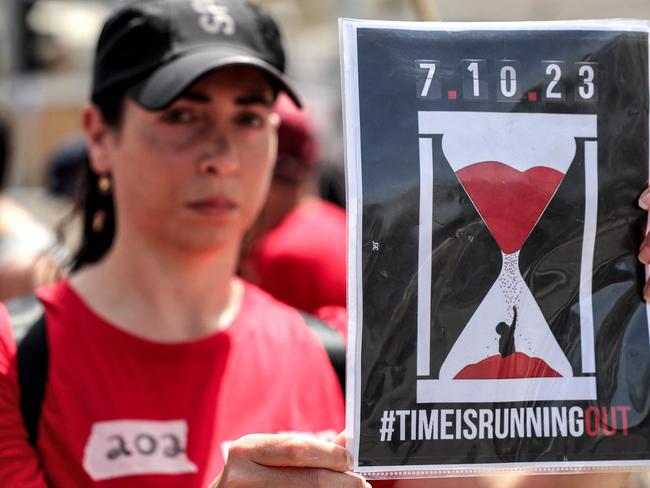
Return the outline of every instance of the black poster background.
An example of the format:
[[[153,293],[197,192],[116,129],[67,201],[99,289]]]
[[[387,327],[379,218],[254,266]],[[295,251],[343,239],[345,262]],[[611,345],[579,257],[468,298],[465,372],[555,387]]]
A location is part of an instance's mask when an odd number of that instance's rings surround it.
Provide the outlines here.
[[[359,27],[357,33],[363,205],[362,274],[363,297],[359,450],[359,466],[433,465],[487,463],[623,460],[650,459],[650,362],[647,316],[642,296],[644,270],[636,258],[647,216],[636,203],[648,179],[648,37],[643,33],[603,31],[416,31]],[[598,399],[593,406],[629,405],[629,435],[513,439],[400,441],[396,434],[390,442],[380,441],[380,420],[385,410],[528,407],[549,405],[588,406],[590,402],[416,404],[417,273],[418,259],[419,191],[418,110],[436,111],[451,110],[500,112],[593,113],[598,114],[598,220],[593,275],[593,292]],[[440,136],[433,136],[434,160],[431,369],[436,370],[501,270],[501,252],[447,163],[441,164]],[[578,287],[584,213],[582,153],[585,147],[578,141],[575,160],[549,206],[521,250],[520,271],[572,366],[579,346]],[[462,59],[487,59],[488,101],[429,101],[417,98],[415,60],[439,60],[443,95],[450,89],[462,91],[459,64]],[[540,92],[547,82],[541,60],[565,61],[566,102],[496,102],[495,61],[512,58],[520,63],[518,78],[523,93],[534,89]],[[598,103],[575,102],[575,62],[597,62]]]

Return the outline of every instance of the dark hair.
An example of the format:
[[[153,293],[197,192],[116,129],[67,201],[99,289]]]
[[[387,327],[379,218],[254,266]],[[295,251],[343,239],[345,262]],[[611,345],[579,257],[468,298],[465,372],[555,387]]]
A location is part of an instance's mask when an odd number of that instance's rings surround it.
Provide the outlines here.
[[[99,191],[98,184],[100,176],[92,170],[89,158],[82,172],[80,189],[74,211],[82,215],[82,232],[80,244],[72,259],[71,270],[76,271],[85,265],[96,262],[103,258],[110,248],[114,240],[116,218],[112,193],[103,194]],[[123,116],[125,96],[123,90],[115,90],[94,101],[99,110],[106,125],[115,130],[120,130]],[[99,213],[103,213],[103,224],[100,229],[95,228],[94,222]]]

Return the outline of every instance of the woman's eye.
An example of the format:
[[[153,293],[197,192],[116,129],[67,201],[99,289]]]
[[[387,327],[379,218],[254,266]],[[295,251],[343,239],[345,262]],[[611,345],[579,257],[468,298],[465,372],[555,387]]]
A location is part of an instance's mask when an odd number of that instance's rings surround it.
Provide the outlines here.
[[[187,124],[192,122],[195,120],[195,116],[190,109],[170,109],[164,114],[162,118],[164,122],[171,124]]]
[[[237,116],[237,123],[246,127],[256,128],[262,126],[264,121],[263,117],[261,115],[253,113],[245,113]]]

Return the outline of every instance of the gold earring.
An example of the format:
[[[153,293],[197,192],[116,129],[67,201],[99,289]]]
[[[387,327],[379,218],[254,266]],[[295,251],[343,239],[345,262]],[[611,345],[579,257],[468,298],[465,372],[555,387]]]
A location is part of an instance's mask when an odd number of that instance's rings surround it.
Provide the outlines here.
[[[106,175],[101,175],[98,180],[97,185],[99,191],[101,195],[105,196],[110,194],[111,193],[112,185],[110,178]]]

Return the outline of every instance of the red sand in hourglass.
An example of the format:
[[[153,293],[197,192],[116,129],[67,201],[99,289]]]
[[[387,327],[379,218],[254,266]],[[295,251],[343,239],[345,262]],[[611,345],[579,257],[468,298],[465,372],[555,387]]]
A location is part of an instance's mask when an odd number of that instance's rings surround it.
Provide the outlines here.
[[[537,222],[565,175],[553,168],[537,166],[521,172],[501,162],[487,161],[469,165],[455,173],[503,252],[509,254],[519,251]]]

